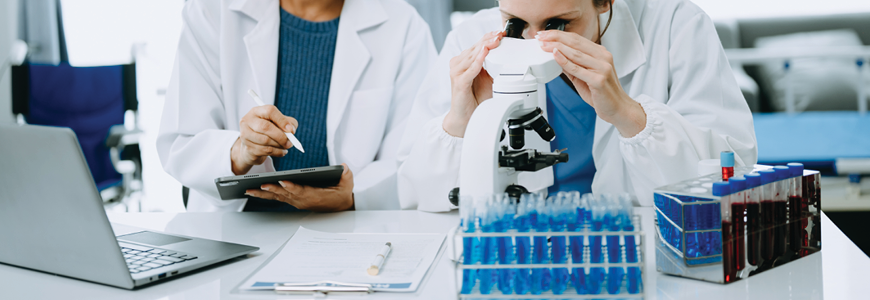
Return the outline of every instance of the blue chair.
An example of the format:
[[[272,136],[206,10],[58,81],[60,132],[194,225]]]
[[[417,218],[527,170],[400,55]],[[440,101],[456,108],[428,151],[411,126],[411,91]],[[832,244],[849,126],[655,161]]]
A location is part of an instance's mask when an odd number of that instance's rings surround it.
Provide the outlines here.
[[[64,62],[59,65],[24,64],[13,68],[12,80],[13,90],[13,113],[31,124],[65,127],[71,128],[77,136],[95,182],[105,202],[121,202],[134,191],[141,188],[141,157],[138,145],[139,130],[128,131],[124,126],[125,113],[130,110],[134,116],[138,106],[136,90],[135,64],[99,67],[73,67]],[[46,147],[51,147],[51,141],[46,141]]]

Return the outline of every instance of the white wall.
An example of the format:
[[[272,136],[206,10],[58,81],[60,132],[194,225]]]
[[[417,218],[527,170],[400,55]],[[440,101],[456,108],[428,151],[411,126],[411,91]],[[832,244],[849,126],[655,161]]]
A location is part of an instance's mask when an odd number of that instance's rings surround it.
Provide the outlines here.
[[[17,13],[17,1],[0,1],[0,65],[0,94],[0,124],[4,123],[13,122],[13,117],[11,111],[11,70],[7,60],[9,55],[12,42],[16,37]]]

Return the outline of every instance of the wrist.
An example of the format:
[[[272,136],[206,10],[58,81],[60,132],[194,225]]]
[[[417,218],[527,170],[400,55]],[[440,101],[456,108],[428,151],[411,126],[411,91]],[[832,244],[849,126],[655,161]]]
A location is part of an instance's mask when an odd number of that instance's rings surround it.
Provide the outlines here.
[[[624,137],[629,138],[634,136],[641,132],[646,127],[646,114],[640,103],[635,101],[627,96],[625,96],[624,100],[617,113],[612,117],[612,121],[608,121],[616,127],[620,134]]]
[[[445,117],[442,123],[442,129],[450,135],[456,137],[463,138],[470,116],[463,116],[457,113],[451,109]]]
[[[243,163],[240,155],[241,151],[241,142],[238,138],[231,148],[231,169],[234,175],[242,175],[248,173],[252,166],[248,164]]]

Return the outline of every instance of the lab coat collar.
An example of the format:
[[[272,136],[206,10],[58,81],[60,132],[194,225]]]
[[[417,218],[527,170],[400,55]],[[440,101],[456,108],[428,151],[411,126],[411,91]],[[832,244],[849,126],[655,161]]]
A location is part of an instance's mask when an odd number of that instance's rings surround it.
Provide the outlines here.
[[[329,150],[329,160],[331,164],[336,164],[335,152],[335,134],[340,124],[346,109],[347,104],[359,80],[371,59],[371,55],[366,45],[360,37],[360,32],[383,23],[387,21],[388,17],[380,1],[345,0],[342,10],[339,25],[331,79],[327,112],[327,146]]]
[[[617,75],[621,78],[631,73],[646,62],[643,43],[640,37],[636,23],[638,21],[644,7],[642,1],[626,3],[626,0],[616,0],[613,4],[613,16],[610,26],[602,38],[601,43],[612,55]],[[609,12],[600,15],[600,22],[602,31],[607,23]]]
[[[266,104],[274,104],[277,70],[278,52],[279,42],[280,10],[279,0],[237,0],[230,4],[230,10],[241,12],[257,22],[254,28],[243,37],[248,59],[251,66],[255,84],[254,88],[256,92]]]

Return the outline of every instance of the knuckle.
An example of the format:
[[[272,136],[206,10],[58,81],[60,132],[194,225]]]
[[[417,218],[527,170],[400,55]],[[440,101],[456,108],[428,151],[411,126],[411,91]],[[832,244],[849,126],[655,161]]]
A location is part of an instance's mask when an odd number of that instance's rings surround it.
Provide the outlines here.
[[[253,138],[254,140],[252,141],[260,145],[266,145],[269,143],[269,139],[267,136],[261,135],[257,135]]]
[[[257,122],[255,126],[256,126],[255,130],[259,132],[267,132],[270,126],[268,122],[262,121],[258,121],[260,122]]]

